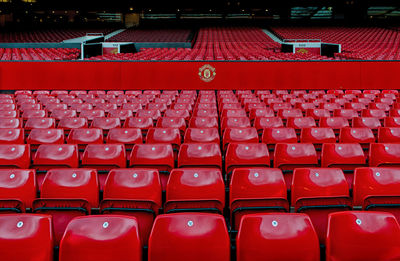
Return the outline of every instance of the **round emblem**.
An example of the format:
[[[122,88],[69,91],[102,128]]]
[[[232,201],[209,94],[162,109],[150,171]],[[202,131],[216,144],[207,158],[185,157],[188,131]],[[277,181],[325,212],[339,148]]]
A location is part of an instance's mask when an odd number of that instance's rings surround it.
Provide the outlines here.
[[[216,74],[216,69],[210,65],[208,64],[207,64],[199,68],[199,73],[198,73],[201,80],[205,82],[209,82],[213,80],[215,78]]]

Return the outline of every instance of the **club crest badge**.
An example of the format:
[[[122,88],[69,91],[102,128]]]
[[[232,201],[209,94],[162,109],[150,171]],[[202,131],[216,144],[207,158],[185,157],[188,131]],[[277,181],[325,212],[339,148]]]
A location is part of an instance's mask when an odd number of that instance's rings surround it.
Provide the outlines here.
[[[216,69],[210,65],[208,63],[200,68],[199,69],[199,73],[198,73],[201,80],[205,82],[210,82],[215,78],[216,74]]]

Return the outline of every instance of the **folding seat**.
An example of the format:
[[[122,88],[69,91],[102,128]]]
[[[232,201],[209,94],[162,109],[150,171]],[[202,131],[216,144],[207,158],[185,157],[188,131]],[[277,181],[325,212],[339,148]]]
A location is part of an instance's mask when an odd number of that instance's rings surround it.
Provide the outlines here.
[[[192,117],[189,122],[189,127],[192,128],[218,128],[219,126],[217,117]]]
[[[152,119],[155,123],[161,116],[161,112],[158,110],[151,110],[145,109],[147,110],[141,109],[143,110],[138,110],[136,114],[136,117],[148,117]]]
[[[399,167],[400,165],[400,144],[390,143],[372,143],[370,144],[369,155],[369,166],[374,167]]]
[[[120,118],[114,117],[94,117],[91,124],[91,128],[95,128],[102,129],[105,134],[108,133],[109,130],[115,128],[119,128],[121,127],[121,123]]]
[[[225,221],[222,215],[206,213],[173,213],[175,214],[161,215],[156,218],[149,240],[149,248],[148,261],[179,261],[183,260],[200,261],[208,260],[211,261],[230,261],[230,241]]]
[[[331,128],[336,132],[334,133],[339,133],[339,131],[341,128],[348,127],[350,126],[348,121],[346,118],[340,117],[332,117],[328,118],[321,118],[319,121],[319,127],[326,127]]]
[[[223,136],[223,151],[226,151],[226,149],[229,143],[258,143],[259,139],[257,131],[255,128],[249,127],[251,128],[227,128],[224,133]]]
[[[49,170],[43,182],[41,189],[40,198],[35,200],[33,203],[33,212],[35,213],[51,215],[54,227],[55,243],[57,246],[60,241],[67,225],[72,219],[78,216],[91,215],[91,208],[97,208],[99,204],[99,189],[97,175],[95,170],[79,168],[81,169],[53,169]]]
[[[92,90],[88,91],[88,94],[91,95],[97,96],[106,94],[106,92],[102,90]]]
[[[288,118],[286,124],[287,127],[297,129],[295,130],[300,130],[304,128],[309,128],[316,127],[316,125],[315,120],[311,117],[301,117],[299,118]]]
[[[73,110],[74,110],[78,113],[82,112],[84,110],[93,110],[93,105],[89,103],[74,103],[70,105],[70,109]]]
[[[274,150],[276,144],[279,143],[297,143],[298,139],[294,128],[291,128],[279,127],[277,128],[265,128],[262,135],[261,142],[266,144],[271,152]]]
[[[146,106],[146,110],[157,110],[161,112],[159,113],[164,113],[168,108],[166,104],[164,103],[148,103]]]
[[[162,190],[158,171],[154,169],[141,169],[114,169],[110,171],[106,181],[104,189],[103,200],[100,205],[100,212],[103,214],[113,214],[134,216],[138,221],[140,237],[144,245],[147,245],[148,238],[155,218],[159,213],[159,210],[162,206],[162,198],[161,194]]]
[[[221,134],[223,134],[224,130],[227,128],[244,128],[251,127],[250,119],[247,117],[230,117],[228,118],[222,118],[221,121]]]
[[[221,103],[220,106],[220,111],[226,110],[229,109],[238,109],[236,110],[242,109],[242,107],[240,103],[236,102],[234,103]]]
[[[150,128],[146,136],[146,143],[149,144],[160,144],[164,143],[172,145],[175,153],[175,159],[177,159],[177,155],[181,144],[181,137],[180,132],[178,128],[162,128],[156,127],[158,128]]]
[[[318,158],[317,153],[313,144],[309,143],[278,143],[275,148],[274,155],[274,167],[279,168],[283,171],[286,185],[288,190],[290,190],[290,186],[292,183],[292,178],[293,170],[297,168],[303,168],[318,167]]]
[[[296,102],[295,107],[296,109],[300,109],[304,112],[307,112],[307,110],[312,110],[316,109],[316,105],[314,103],[306,102]]]
[[[356,112],[360,112],[364,109],[366,109],[366,105],[362,103],[350,102],[344,104],[344,109],[350,109],[358,111]]]
[[[0,117],[3,118],[18,118],[19,116],[19,111],[15,110],[0,110]]]
[[[348,128],[342,128],[340,131],[339,138],[339,142],[342,143],[359,143],[363,148],[367,150],[369,148],[369,144],[375,142],[375,137],[371,129],[367,128],[352,128],[346,127]]]
[[[13,129],[14,128],[6,129],[1,129],[0,127],[0,144],[24,144],[25,137],[24,134],[24,129],[21,128],[17,128]]]
[[[150,117],[134,117],[126,119],[126,120],[123,126],[125,128],[137,128],[141,129],[142,133],[145,134],[147,133],[148,129],[152,128],[154,126],[153,119]]]
[[[115,109],[111,110],[110,110],[108,114],[108,117],[113,117],[118,118],[122,121],[124,121],[128,118],[133,117],[133,112],[131,110],[123,109]]]
[[[284,125],[282,119],[279,117],[263,118],[265,117],[256,117],[253,124],[254,126],[257,130],[259,134],[263,132],[264,129],[271,128],[277,128],[284,127]]]
[[[245,104],[245,109],[248,114],[251,110],[265,110],[267,109],[265,104],[263,103],[257,102],[259,103],[249,103]],[[273,111],[273,110],[269,109],[270,110],[271,110],[272,113]]]
[[[55,110],[68,110],[68,105],[63,103],[50,103],[46,105],[45,108],[47,111],[52,112]]]
[[[173,104],[171,109],[178,110],[185,110],[192,111],[193,109],[192,105],[191,104],[183,103],[175,103]]]
[[[171,144],[136,144],[133,148],[129,158],[129,167],[140,168],[147,168],[156,169],[159,171],[161,183],[163,190],[165,190],[168,178],[170,172],[174,167],[174,157],[173,148]]]
[[[302,111],[299,109],[279,109],[278,112],[277,116],[283,118],[281,119],[295,118],[303,117]]]
[[[30,118],[42,118],[47,117],[47,112],[44,110],[24,110],[24,112],[22,113],[22,117],[25,121],[26,120]]]
[[[392,213],[399,222],[400,218],[400,169],[396,168],[359,168],[355,170],[354,179],[354,190],[353,188],[354,202],[354,206],[362,206],[362,210],[373,211],[383,211]]]
[[[186,122],[187,121],[190,119],[190,114],[188,110],[177,110],[169,109],[165,111],[164,116],[165,117],[180,118],[184,118]]]
[[[218,117],[218,113],[217,109],[197,109],[196,111],[195,109],[192,116],[197,117]]]
[[[387,117],[385,118],[384,119],[384,127],[400,127],[400,117]],[[0,118],[0,122],[1,124],[1,120]]]
[[[247,117],[247,114],[245,110],[243,109],[223,109],[221,112],[221,118],[228,117]]]
[[[281,169],[267,168],[260,168],[252,167],[250,168],[238,168],[234,169],[231,179],[229,192],[231,220],[232,229],[238,230],[242,217],[249,214],[259,213],[280,212],[289,212],[289,204],[287,198],[287,192],[285,183]]]
[[[350,120],[355,117],[359,117],[358,112],[356,110],[350,109],[335,109],[333,113],[333,116],[336,117],[340,117],[345,118],[349,120]]]
[[[139,236],[139,224],[135,217],[106,215],[97,216],[77,217],[68,224],[60,246],[60,261],[73,261],[96,260],[111,260],[120,261],[125,260],[138,261],[142,261],[142,245]]]
[[[93,168],[97,170],[100,184],[100,188],[103,189],[108,172],[112,169],[117,168],[127,168],[127,157],[125,147],[123,144],[88,144],[85,149],[81,157],[81,167]]]
[[[125,91],[126,96],[127,95],[130,95],[137,96],[142,94],[142,91],[140,90],[129,90]]]
[[[392,214],[383,212],[374,212],[348,211],[346,212],[333,213],[329,216],[328,225],[328,229],[326,241],[326,260],[330,261],[338,260],[345,261],[384,260],[395,260],[399,258],[400,246],[400,229],[398,223]]]
[[[83,102],[83,100],[79,98],[67,98],[63,100],[63,104],[64,103],[68,104],[68,106],[72,106],[74,104],[82,104]]]
[[[139,110],[142,109],[142,105],[138,103],[124,103],[121,108],[124,110],[129,110],[133,112],[131,113],[135,113]]]
[[[215,102],[214,101],[205,103],[201,102],[203,101],[201,100],[197,103],[196,104],[195,109],[217,109],[217,106]],[[241,108],[240,104],[238,104],[239,106],[239,108]]]
[[[372,129],[374,131],[376,131],[380,126],[381,128],[381,120],[380,122],[379,118],[369,117],[359,117],[357,118],[353,118],[353,121],[352,126],[355,127],[364,127]]]
[[[119,96],[124,94],[124,91],[120,90],[109,90],[111,91],[107,91],[107,95],[112,95]]]
[[[109,130],[108,134],[106,138],[106,143],[120,143],[124,144],[127,150],[131,150],[134,144],[142,144],[143,142],[142,134],[140,129],[136,128],[115,128],[110,130]]]
[[[307,109],[306,114],[307,117],[312,117],[316,120],[319,120],[321,118],[329,118],[331,115],[329,111],[330,110],[322,109]]]
[[[219,133],[217,128],[188,128],[185,133],[184,140],[185,143],[220,143],[220,138]]]
[[[303,128],[301,131],[300,138],[300,142],[303,143],[312,143],[315,147],[317,151],[320,151],[322,147],[322,144],[327,143],[336,143],[336,137],[334,132],[332,128],[324,128],[320,127],[322,128]]]
[[[400,117],[400,109],[391,109],[389,112],[389,116],[392,117]]]
[[[319,108],[328,110],[328,111],[332,112],[339,109],[339,110],[341,109],[341,105],[337,103],[323,103],[321,104],[320,104]]]
[[[172,98],[171,100],[170,96],[166,96],[164,95],[163,97],[155,98],[154,101],[155,104],[165,104],[168,108],[172,103]]]
[[[165,128],[174,128],[179,129],[180,133],[181,131],[182,136],[184,135],[186,128],[186,122],[184,118],[166,117],[161,117],[163,118],[159,118],[156,124],[156,127]]]
[[[364,109],[363,111],[362,109],[361,116],[364,117],[370,117],[375,118],[382,119],[386,117],[386,112],[384,110],[374,109]]]
[[[105,117],[106,115],[104,111],[102,110],[83,110],[79,115],[79,117],[83,118],[87,118],[89,120],[87,121],[91,121],[95,118],[101,117]]]
[[[85,128],[88,128],[88,122],[86,118],[61,118],[59,122],[57,127],[60,128],[64,129],[64,132],[68,134],[71,129]],[[27,122],[28,123],[29,119]]]
[[[257,109],[250,109],[249,118],[250,116],[251,121],[253,121],[257,118],[266,117],[274,117],[275,115],[274,111],[273,110],[269,108],[265,108],[261,109],[259,108],[255,108]]]
[[[373,110],[379,110],[387,112],[389,112],[391,108],[389,104],[385,103],[379,103],[373,102],[368,105],[368,109]]]
[[[184,168],[182,169],[175,169],[171,171],[166,188],[166,201],[164,207],[165,213],[188,212],[203,212],[223,214],[225,203],[225,186],[221,171],[218,169],[206,168],[202,169],[194,168]]]
[[[266,144],[262,143],[230,143],[227,148],[226,152],[225,161],[225,170],[229,181],[231,172],[236,168],[251,167],[270,167],[270,161],[268,149]]]
[[[314,261],[320,261],[320,248],[317,236],[310,219],[307,215],[303,214],[287,213],[268,213],[266,214],[256,214],[246,215],[242,220],[237,237],[237,244],[236,251],[237,261],[259,261],[266,260],[266,256],[270,260],[283,260]],[[287,249],[290,245],[290,250]]]
[[[0,215],[0,253],[2,260],[25,261],[34,261],[38,260],[45,261],[53,261],[53,231],[51,223],[51,218],[50,216],[27,214],[23,215],[19,214]]]
[[[219,144],[213,143],[183,143],[181,146],[178,157],[178,168],[187,167],[210,168],[210,167],[215,168],[222,169],[222,157],[220,148]]]
[[[15,213],[20,213],[25,212],[26,208],[32,209],[32,201],[36,198],[36,186],[35,171],[27,169],[0,169],[0,214]]]
[[[103,133],[102,129],[94,128],[79,128],[77,129],[72,129],[69,134],[67,138],[67,143],[70,144],[77,144],[80,151],[84,150],[88,144],[102,144],[103,142]]]
[[[5,168],[13,168],[28,169],[30,166],[31,159],[30,158],[30,149],[29,145],[19,144],[0,144],[0,168],[4,169]]]
[[[291,204],[294,208],[295,212],[307,214],[311,220],[317,233],[320,243],[324,245],[327,228],[328,216],[330,213],[349,210],[352,210],[352,204],[349,192],[349,186],[341,169],[335,168],[299,168],[294,170],[291,191],[292,195]]]
[[[400,143],[400,127],[382,127],[378,128],[378,142],[381,143]]]
[[[24,125],[25,131],[26,129],[28,134],[31,129],[44,129],[55,128],[56,124],[56,122],[54,118],[29,118],[25,123],[25,127]]]
[[[293,106],[289,103],[284,102],[280,102],[278,103],[271,103],[269,104],[269,108],[273,109],[275,112],[279,112],[279,110],[286,110],[285,114],[289,114],[288,117],[295,117],[286,111],[293,109]],[[277,115],[281,117],[283,116],[279,115]]]
[[[28,145],[29,143],[30,145],[31,150],[36,150],[39,145],[44,144],[64,144],[64,133],[63,129],[32,129],[26,141]]]

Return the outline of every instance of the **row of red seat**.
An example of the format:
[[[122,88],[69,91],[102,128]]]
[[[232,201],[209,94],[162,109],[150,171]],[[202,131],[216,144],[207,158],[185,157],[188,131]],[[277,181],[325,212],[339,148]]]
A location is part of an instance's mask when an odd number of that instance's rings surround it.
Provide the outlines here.
[[[20,60],[75,60],[80,58],[81,54],[79,49],[73,48],[0,48],[0,60],[4,61],[13,60],[17,61]]]
[[[191,30],[185,29],[166,29],[162,30],[156,29],[140,29],[132,28],[124,31],[106,40],[109,42],[175,42],[173,43],[180,42],[190,42],[189,35],[190,37]]]
[[[166,200],[162,202],[162,187],[158,170],[137,168],[129,169],[112,169],[107,176],[104,188],[102,201],[100,203],[98,174],[95,169],[49,169],[40,188],[40,198],[36,198],[37,184],[35,178],[35,170],[13,169],[0,170],[0,212],[20,212],[31,211],[35,213],[54,213],[58,238],[60,239],[65,228],[72,216],[90,214],[92,209],[100,208],[100,213],[129,214],[136,216],[140,221],[141,237],[146,242],[154,218],[161,210],[165,213],[204,211],[212,213],[224,214],[226,206],[230,211],[230,225],[233,230],[237,230],[243,215],[254,213],[277,212],[289,212],[292,205],[295,212],[306,213],[311,217],[322,244],[326,228],[326,218],[328,213],[356,209],[389,211],[400,220],[400,207],[397,206],[398,202],[400,181],[400,170],[396,168],[355,168],[352,197],[343,171],[338,168],[298,168],[294,170],[293,179],[290,184],[285,183],[284,175],[280,169],[253,167],[248,168],[237,168],[233,171],[229,189],[229,206],[225,200],[225,187],[221,171],[214,168],[184,168],[171,170],[166,188]],[[78,206],[77,212],[71,214],[72,210]],[[287,194],[287,186],[292,189]],[[62,220],[56,220],[62,214]]]
[[[176,213],[157,217],[150,236],[148,254],[148,261],[180,261],[186,260],[201,261],[205,260],[216,261],[231,261],[231,242],[223,217],[215,214],[195,213]],[[320,260],[320,250],[316,234],[308,216],[303,214],[257,214],[245,216],[240,226],[236,241],[236,261],[262,261],[267,256],[274,260],[283,260],[316,261]],[[365,260],[396,260],[400,249],[400,227],[393,215],[383,212],[340,212],[329,215],[329,224],[326,239],[326,260],[358,261]],[[60,243],[60,261],[113,260],[121,260],[142,261],[143,252],[138,234],[138,221],[131,216],[99,216],[77,217],[70,222]],[[39,257],[44,261],[53,261],[53,245],[51,217],[43,215],[23,215],[14,214],[0,216],[0,252],[5,260],[19,260],[32,261]]]

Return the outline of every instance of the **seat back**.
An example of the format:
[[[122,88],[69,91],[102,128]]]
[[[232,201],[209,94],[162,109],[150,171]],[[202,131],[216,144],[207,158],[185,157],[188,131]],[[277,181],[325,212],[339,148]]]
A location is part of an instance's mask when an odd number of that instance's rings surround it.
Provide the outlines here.
[[[29,145],[19,144],[0,144],[0,168],[15,168],[28,169],[30,166],[31,161],[30,158],[30,147]]]
[[[220,149],[219,144],[213,143],[185,143],[181,145],[178,157],[178,167],[204,167],[208,168],[211,167],[215,167],[221,169],[222,167],[222,157]]]
[[[398,167],[400,164],[400,144],[390,143],[372,143],[370,144],[369,155],[369,166],[374,167]]]
[[[237,246],[236,250],[237,256],[237,261],[263,261],[267,255],[269,260],[287,260],[310,261],[316,261],[320,260],[320,255],[318,239],[312,224],[308,216],[304,214],[284,213],[269,213],[265,214],[256,214],[246,215],[241,221],[237,238]],[[290,245],[290,251],[287,250]]]
[[[213,261],[230,261],[230,241],[226,225],[223,216],[215,214],[203,213],[174,213],[176,214],[161,215],[156,218],[149,240],[149,248],[148,261],[181,261],[185,260],[198,261],[202,261],[206,260]]]
[[[142,245],[139,237],[137,220],[134,217],[101,215],[102,216],[94,216],[80,217],[76,218],[69,223],[60,245],[60,261],[75,261],[98,260],[117,260],[142,261]]]

